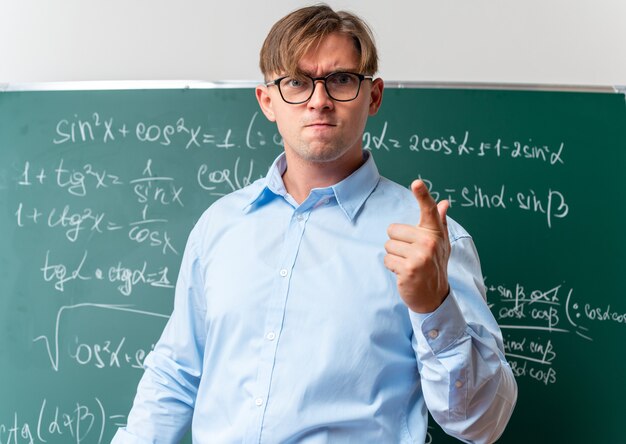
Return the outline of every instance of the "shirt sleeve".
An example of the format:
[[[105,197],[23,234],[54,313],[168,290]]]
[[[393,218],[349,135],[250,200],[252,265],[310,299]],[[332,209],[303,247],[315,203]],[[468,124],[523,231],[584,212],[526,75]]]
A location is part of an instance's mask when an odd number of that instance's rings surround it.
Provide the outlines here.
[[[144,374],[140,381],[126,427],[119,429],[111,444],[149,444],[179,442],[190,425],[201,374],[206,331],[206,305],[203,295],[203,269],[199,255],[200,223],[190,233],[183,257],[175,291],[174,310],[162,334],[153,351],[149,353],[144,362]]]
[[[413,345],[417,358],[425,401],[434,419],[449,434],[467,443],[492,443],[501,435],[512,413],[517,397],[517,387],[512,371],[505,358],[501,332],[487,304],[479,259],[471,237],[465,236],[453,240],[448,269],[450,293],[438,309],[428,314],[420,314],[409,311],[414,332]]]

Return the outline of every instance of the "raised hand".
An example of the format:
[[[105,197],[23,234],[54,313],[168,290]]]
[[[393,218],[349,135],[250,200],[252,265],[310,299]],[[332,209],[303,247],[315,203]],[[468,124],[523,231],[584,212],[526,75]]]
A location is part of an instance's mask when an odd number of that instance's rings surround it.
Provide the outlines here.
[[[397,284],[399,292],[405,303],[413,312],[426,313],[434,311],[443,301],[449,292],[449,287],[447,273],[447,267],[451,249],[448,234],[446,215],[450,203],[445,199],[437,204],[430,194],[423,180],[415,180],[411,186],[412,191],[416,198],[420,207],[420,218],[419,225],[391,224],[387,231],[389,238],[385,245],[386,255],[384,259],[385,266],[397,275]]]

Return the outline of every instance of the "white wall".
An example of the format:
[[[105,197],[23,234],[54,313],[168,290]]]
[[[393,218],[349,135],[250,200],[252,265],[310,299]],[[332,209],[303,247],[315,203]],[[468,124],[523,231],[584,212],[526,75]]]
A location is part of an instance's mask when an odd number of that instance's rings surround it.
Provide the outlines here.
[[[258,52],[263,39],[274,21],[293,9],[312,2],[280,0],[214,1],[184,0],[0,0],[0,83],[91,80],[259,80]],[[405,81],[520,83],[583,85],[626,85],[626,0],[416,0],[412,1],[372,0],[327,0],[332,7],[351,10],[364,17],[375,30],[381,58],[381,74],[386,80]]]

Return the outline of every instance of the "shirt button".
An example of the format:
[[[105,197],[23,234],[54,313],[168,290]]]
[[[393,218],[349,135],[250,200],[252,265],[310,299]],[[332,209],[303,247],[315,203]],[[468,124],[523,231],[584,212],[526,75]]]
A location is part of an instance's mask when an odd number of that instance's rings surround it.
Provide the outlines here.
[[[455,383],[455,387],[457,388],[461,388],[463,386],[463,382],[461,380],[457,380]]]
[[[255,405],[260,407],[261,406],[263,405],[263,399],[259,397],[255,399]]]
[[[304,216],[302,214],[297,214],[296,219],[301,222],[302,220],[303,222]]]
[[[266,339],[270,341],[272,341],[276,338],[276,334],[272,331],[266,334]]]
[[[434,329],[428,332],[428,336],[432,339],[436,339],[437,338],[439,334],[438,330]]]
[[[285,277],[287,276],[288,272],[286,269],[281,269],[280,272],[280,276]]]

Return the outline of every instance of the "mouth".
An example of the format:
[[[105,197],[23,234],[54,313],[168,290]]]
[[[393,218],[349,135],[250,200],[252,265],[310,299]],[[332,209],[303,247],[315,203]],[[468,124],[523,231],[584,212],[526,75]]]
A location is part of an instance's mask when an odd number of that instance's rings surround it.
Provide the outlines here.
[[[311,122],[313,123],[306,124],[305,127],[316,128],[318,128],[333,127],[337,125],[327,122]]]

